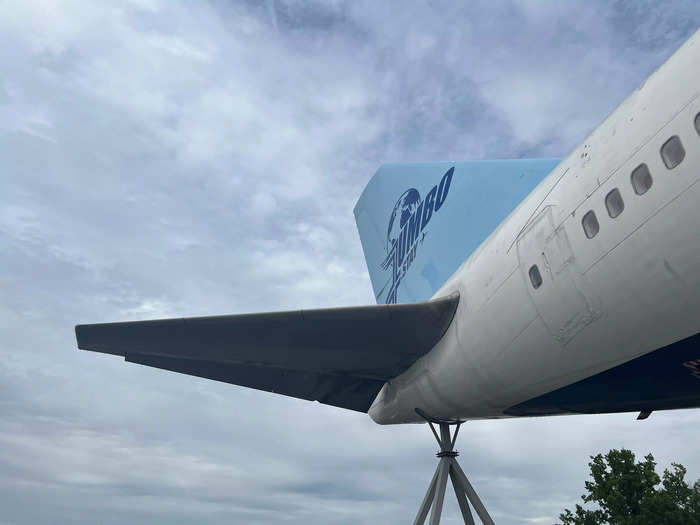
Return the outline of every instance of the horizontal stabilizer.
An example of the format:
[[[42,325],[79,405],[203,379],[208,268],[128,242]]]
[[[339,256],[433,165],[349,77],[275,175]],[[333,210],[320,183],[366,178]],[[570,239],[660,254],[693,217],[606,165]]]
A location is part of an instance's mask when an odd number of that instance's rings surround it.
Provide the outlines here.
[[[419,303],[340,308],[194,318],[79,325],[75,327],[78,347],[82,349],[124,356],[127,361],[178,372],[366,412],[384,382],[400,374],[435,345],[448,328],[458,304],[458,293],[438,299]]]

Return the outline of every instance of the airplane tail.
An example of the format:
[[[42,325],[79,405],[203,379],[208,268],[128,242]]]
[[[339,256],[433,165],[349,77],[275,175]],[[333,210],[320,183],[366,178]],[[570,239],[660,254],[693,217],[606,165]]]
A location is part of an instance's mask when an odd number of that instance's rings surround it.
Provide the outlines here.
[[[541,180],[555,168],[560,159],[516,159],[504,160],[382,165],[366,186],[354,209],[355,218],[377,303],[415,302],[430,299],[459,266]]]

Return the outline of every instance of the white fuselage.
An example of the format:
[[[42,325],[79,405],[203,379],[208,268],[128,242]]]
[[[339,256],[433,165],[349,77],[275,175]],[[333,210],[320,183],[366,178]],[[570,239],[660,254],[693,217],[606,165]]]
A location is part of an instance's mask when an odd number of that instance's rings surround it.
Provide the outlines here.
[[[570,384],[700,332],[700,136],[695,120],[700,110],[700,31],[634,92],[522,202],[442,286],[436,297],[459,291],[460,302],[452,324],[440,342],[408,370],[385,385],[368,412],[376,422],[384,424],[422,421],[414,410],[417,406],[432,416],[469,419],[506,417],[504,409]],[[663,145],[673,136],[680,137],[686,156],[675,168],[668,170],[660,153]],[[642,196],[632,188],[631,172],[646,163],[654,183]],[[620,215],[612,219],[606,207],[606,196],[617,187],[625,205]],[[592,209],[600,226],[593,239],[585,235],[581,219]],[[536,264],[542,277],[542,285],[535,290],[528,272]]]

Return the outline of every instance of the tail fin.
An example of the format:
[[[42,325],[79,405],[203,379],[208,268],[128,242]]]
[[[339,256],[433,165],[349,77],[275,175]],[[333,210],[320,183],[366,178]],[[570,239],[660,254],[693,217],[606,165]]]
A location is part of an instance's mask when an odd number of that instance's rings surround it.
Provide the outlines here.
[[[389,164],[381,166],[365,188],[354,209],[355,217],[377,303],[415,302],[429,299],[459,266],[541,180],[559,163],[559,159],[518,159],[512,160],[425,163],[417,164]]]

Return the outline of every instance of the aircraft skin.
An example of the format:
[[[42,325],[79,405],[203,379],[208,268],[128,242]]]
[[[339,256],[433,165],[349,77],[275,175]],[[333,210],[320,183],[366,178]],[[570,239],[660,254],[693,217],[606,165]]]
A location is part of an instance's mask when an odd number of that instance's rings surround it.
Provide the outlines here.
[[[528,159],[383,165],[371,179],[353,210],[378,305],[358,307],[83,325],[76,326],[78,348],[123,356],[125,361],[366,412],[379,424],[424,422],[417,410],[433,418],[460,420],[565,414],[660,410],[700,407],[700,91],[700,32],[696,33],[631,95],[565,159]]]
[[[385,384],[368,411],[373,420],[381,424],[424,422],[416,408],[434,417],[468,419],[700,407],[700,338],[700,275],[700,32],[698,32],[644,82],[544,179],[433,294],[433,299],[459,293],[459,303],[452,322],[440,341],[405,372]],[[674,136],[679,137],[686,155],[678,165],[669,170],[661,154],[662,146]],[[654,182],[641,196],[632,184],[632,171],[645,163]],[[613,219],[606,208],[606,195],[618,188],[625,209]],[[593,209],[600,229],[592,239],[584,231],[582,217]],[[536,264],[543,283],[535,290],[528,273]],[[436,183],[450,164],[434,165]],[[362,198],[355,213],[362,233]],[[376,294],[382,294],[381,279],[372,277]],[[640,170],[637,186],[649,183]],[[363,238],[370,273],[373,262]],[[451,225],[451,235],[459,235],[460,225]],[[459,173],[459,167],[452,173],[453,185]],[[619,212],[611,196],[613,214]],[[666,150],[670,156],[676,139]]]

